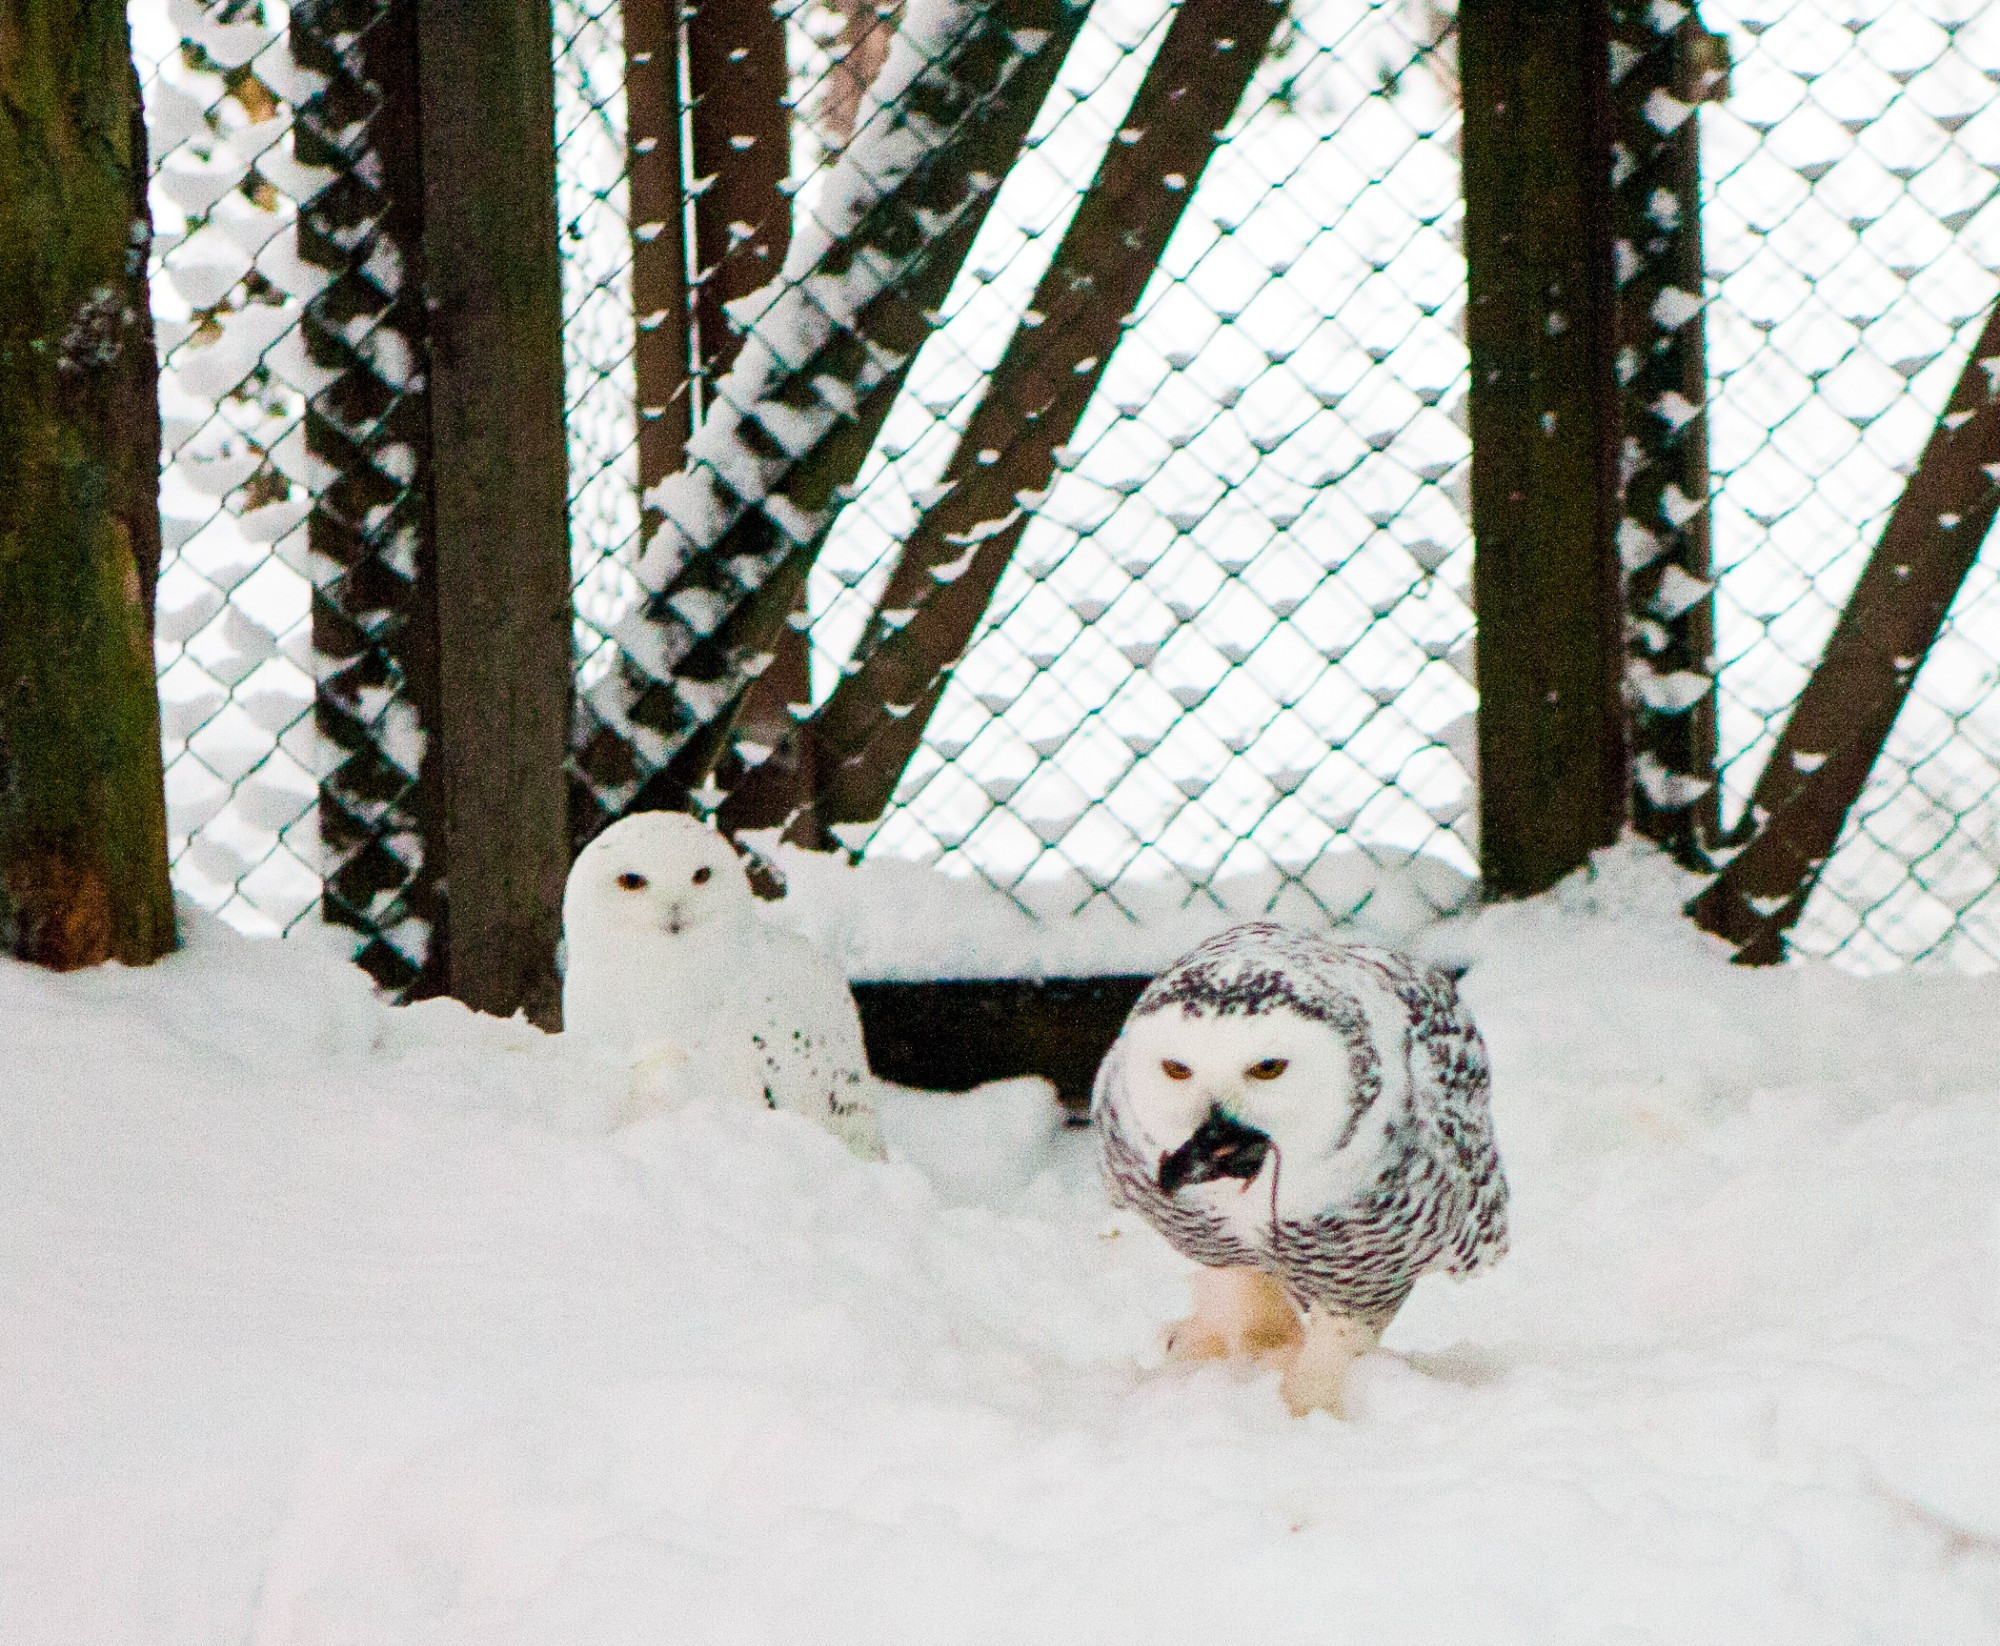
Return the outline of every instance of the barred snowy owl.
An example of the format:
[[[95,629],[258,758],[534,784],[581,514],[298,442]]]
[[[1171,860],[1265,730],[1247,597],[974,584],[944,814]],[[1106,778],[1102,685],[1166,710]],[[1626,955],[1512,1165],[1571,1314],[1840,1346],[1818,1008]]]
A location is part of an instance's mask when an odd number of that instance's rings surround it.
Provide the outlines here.
[[[1282,1391],[1293,1410],[1338,1409],[1346,1367],[1374,1344],[1424,1272],[1472,1273],[1505,1252],[1507,1191],[1492,1132],[1486,1050],[1449,977],[1386,949],[1347,944],[1271,922],[1229,929],[1189,953],[1145,989],[1099,1071],[1092,1103],[1112,1200],[1134,1207],[1178,1249],[1208,1267],[1194,1278],[1195,1315],[1175,1329],[1168,1352],[1182,1358],[1268,1353],[1286,1366]]]
[[[806,940],[759,920],[745,868],[725,838],[683,813],[648,812],[630,816],[608,828],[577,857],[564,894],[564,1029],[630,1068],[633,1104],[640,1110],[669,1106],[685,1095],[735,1098],[805,1115],[830,1131],[864,1159],[883,1159],[883,1144],[857,1011],[840,970]]]

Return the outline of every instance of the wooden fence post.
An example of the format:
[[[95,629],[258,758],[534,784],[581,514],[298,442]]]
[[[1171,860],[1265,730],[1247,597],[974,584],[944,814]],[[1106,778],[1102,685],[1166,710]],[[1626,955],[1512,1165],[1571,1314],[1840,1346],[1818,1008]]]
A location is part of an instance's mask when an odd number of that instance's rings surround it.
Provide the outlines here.
[[[560,1009],[555,957],[568,855],[565,779],[572,655],[560,267],[556,240],[551,0],[503,0],[483,7],[419,0],[418,37],[439,653],[439,711],[445,807],[447,966],[450,993],[480,1010],[504,1015],[520,1010],[552,1027]]]
[[[697,0],[687,15],[690,155],[699,190],[694,205],[696,283],[693,307],[705,406],[734,362],[743,342],[725,317],[725,307],[779,278],[791,242],[793,211],[787,182],[792,154],[786,23],[769,0]],[[790,706],[811,700],[810,645],[805,629],[790,621],[773,634],[770,662],[747,690],[736,722],[743,738],[757,745],[775,746],[793,726]],[[786,762],[794,805],[810,799],[810,773]],[[794,601],[794,618],[807,612],[803,585]]]
[[[1614,532],[1617,517],[1618,399],[1614,367],[1615,297],[1611,255],[1608,24],[1605,0],[1464,0],[1459,12],[1472,437],[1482,866],[1488,896],[1525,896],[1544,890],[1617,838],[1625,816],[1626,766],[1622,695],[1623,636]]]
[[[682,467],[695,416],[682,106],[679,0],[626,0],[621,9],[626,57],[629,210],[633,266],[632,291],[636,327],[634,362],[638,408],[639,485],[643,494]],[[650,505],[642,511],[642,529],[648,536],[662,517]]]

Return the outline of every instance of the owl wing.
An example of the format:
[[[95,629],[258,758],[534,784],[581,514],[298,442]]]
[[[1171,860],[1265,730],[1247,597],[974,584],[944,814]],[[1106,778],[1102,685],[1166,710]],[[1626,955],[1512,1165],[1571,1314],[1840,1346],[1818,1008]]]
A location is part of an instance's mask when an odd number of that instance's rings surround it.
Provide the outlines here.
[[[1489,1058],[1482,1039],[1450,976],[1400,955],[1367,950],[1365,963],[1397,997],[1407,1021],[1405,1047],[1410,1083],[1411,1115],[1422,1139],[1413,1146],[1422,1157],[1426,1191],[1440,1200],[1438,1228],[1444,1243],[1427,1267],[1460,1274],[1474,1272],[1498,1260],[1507,1250],[1508,1191],[1492,1126]]]
[[[756,979],[760,994],[752,1037],[765,1078],[765,1099],[772,1107],[801,1114],[837,1135],[861,1158],[879,1160],[885,1156],[875,1098],[875,1082],[869,1072],[857,1009],[846,983],[829,961],[805,940],[786,933],[766,933]]]

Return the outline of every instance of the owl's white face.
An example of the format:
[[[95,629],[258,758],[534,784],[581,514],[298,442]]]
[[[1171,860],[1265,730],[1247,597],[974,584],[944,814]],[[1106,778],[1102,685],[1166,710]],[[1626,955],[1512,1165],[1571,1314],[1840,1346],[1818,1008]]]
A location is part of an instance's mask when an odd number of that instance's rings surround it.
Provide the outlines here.
[[[676,936],[749,916],[754,898],[740,860],[726,840],[694,818],[678,813],[650,812],[631,815],[606,829],[578,856],[569,876],[564,898],[564,925],[571,938],[632,937],[653,933]]]
[[[1196,1015],[1171,1007],[1128,1024],[1123,1051],[1127,1111],[1153,1149],[1169,1154],[1185,1145],[1214,1116],[1262,1134],[1298,1162],[1323,1161],[1333,1154],[1350,1117],[1354,1084],[1344,1039],[1330,1028],[1283,1009],[1252,1015]],[[1265,1161],[1250,1182],[1272,1169]]]

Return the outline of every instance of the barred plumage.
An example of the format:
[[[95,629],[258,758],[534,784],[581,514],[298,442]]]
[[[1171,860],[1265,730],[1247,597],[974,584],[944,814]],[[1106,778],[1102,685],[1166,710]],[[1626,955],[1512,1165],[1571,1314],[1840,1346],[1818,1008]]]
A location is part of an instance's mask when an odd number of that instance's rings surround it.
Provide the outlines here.
[[[1472,1273],[1505,1251],[1507,1190],[1492,1131],[1487,1052],[1449,976],[1384,948],[1341,944],[1307,931],[1261,922],[1234,927],[1192,951],[1146,989],[1098,1074],[1093,1105],[1111,1198],[1136,1208],[1177,1248],[1203,1265],[1271,1274],[1301,1311],[1361,1323],[1371,1342],[1425,1272]]]

